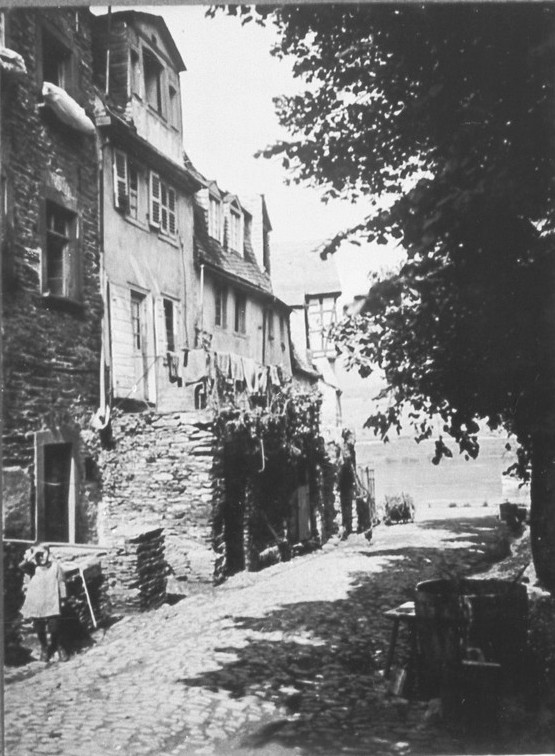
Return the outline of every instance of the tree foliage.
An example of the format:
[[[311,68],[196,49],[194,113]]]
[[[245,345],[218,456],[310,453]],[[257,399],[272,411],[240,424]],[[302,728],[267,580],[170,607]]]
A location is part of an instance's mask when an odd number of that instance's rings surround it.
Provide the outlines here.
[[[550,336],[554,284],[551,234],[554,203],[554,6],[541,4],[426,4],[287,6],[231,9],[242,18],[275,23],[279,34],[273,55],[292,58],[294,75],[306,85],[300,94],[276,99],[277,114],[291,138],[265,148],[261,154],[279,158],[294,180],[322,186],[326,196],[368,200],[368,217],[356,228],[339,232],[329,251],[351,234],[382,244],[395,237],[406,250],[408,258],[398,273],[371,286],[363,317],[344,323],[337,331],[338,344],[365,376],[378,365],[385,373],[390,406],[367,421],[385,438],[409,411],[418,439],[431,436],[431,417],[441,415],[445,430],[471,458],[478,454],[476,417],[485,418],[492,428],[503,427],[516,435],[523,446],[518,470],[524,475],[532,435],[553,422],[555,340]],[[379,198],[393,194],[397,199],[385,210],[379,210]],[[446,444],[438,439],[436,459],[445,454]]]

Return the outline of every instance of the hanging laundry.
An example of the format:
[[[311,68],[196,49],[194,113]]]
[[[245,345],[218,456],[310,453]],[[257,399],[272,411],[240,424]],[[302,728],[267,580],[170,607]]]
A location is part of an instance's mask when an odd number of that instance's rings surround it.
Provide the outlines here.
[[[216,366],[220,373],[226,380],[230,379],[231,375],[231,357],[229,353],[215,352],[216,362]]]
[[[237,355],[232,353],[230,356],[231,360],[231,373],[232,377],[235,382],[244,382],[245,376],[243,367],[242,358]]]
[[[241,357],[247,390],[250,393],[255,393],[257,389],[257,366],[254,360],[248,357]]]
[[[276,365],[269,365],[269,378],[272,385],[276,387],[280,387],[281,383],[278,371]]]
[[[258,366],[257,373],[257,391],[263,394],[267,391],[268,385],[268,368],[265,366]]]
[[[207,359],[207,352],[203,349],[194,349],[189,352],[187,366],[185,369],[185,379],[187,384],[197,383],[207,377],[208,372]]]
[[[179,355],[177,353],[168,351],[167,354],[167,358],[169,374],[169,379],[171,383],[177,382],[182,383],[182,378],[181,367]]]

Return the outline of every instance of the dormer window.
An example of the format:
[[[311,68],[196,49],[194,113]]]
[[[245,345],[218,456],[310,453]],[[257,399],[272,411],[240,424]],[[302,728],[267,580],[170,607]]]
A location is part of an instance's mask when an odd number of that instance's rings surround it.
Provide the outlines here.
[[[230,207],[229,228],[229,247],[240,254],[242,254],[242,240],[241,215],[240,211],[233,207]]]
[[[151,53],[147,50],[143,51],[143,62],[145,89],[145,98],[147,103],[158,113],[162,116],[162,78],[163,68],[158,59]]]
[[[209,235],[216,240],[221,241],[222,221],[222,209],[221,202],[217,199],[211,196],[209,197]]]

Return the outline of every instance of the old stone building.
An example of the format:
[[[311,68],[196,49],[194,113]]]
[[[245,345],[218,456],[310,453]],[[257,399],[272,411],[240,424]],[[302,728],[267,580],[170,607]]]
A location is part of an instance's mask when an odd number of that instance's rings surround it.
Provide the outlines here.
[[[308,484],[323,474],[300,465],[278,511],[292,510],[291,522],[269,522],[262,538],[253,540],[245,496],[234,480],[239,451],[228,454],[214,421],[227,410],[271,414],[277,397],[282,423],[292,374],[288,306],[272,289],[269,213],[263,195],[240,198],[201,176],[183,152],[180,77],[186,67],[162,18],[147,13],[126,11],[94,17],[87,9],[13,10],[2,14],[1,98],[2,276],[4,330],[4,537],[9,565],[7,587],[12,615],[21,604],[21,578],[13,568],[25,547],[38,540],[54,544],[56,554],[76,572],[88,559],[95,561],[94,607],[102,613],[106,589],[115,607],[126,611],[156,606],[165,599],[167,575],[173,573],[173,590],[179,590],[179,579],[209,581],[254,564],[248,554],[266,546],[280,526],[294,544],[316,537],[315,502],[322,492]],[[255,464],[266,470],[266,503],[273,501],[268,470],[280,478],[279,454],[271,460],[260,443]]]
[[[16,77],[2,72],[1,128],[4,393],[3,457],[4,461],[4,533],[6,538],[80,543],[96,539],[96,514],[99,498],[96,449],[89,423],[99,404],[99,389],[102,304],[98,239],[99,224],[97,144],[91,118],[94,104],[90,15],[88,10],[15,10],[5,11],[5,45],[23,58],[27,73]]]
[[[99,248],[98,164],[96,135],[92,118],[94,99],[92,74],[91,19],[88,9],[13,9],[0,13],[3,51],[0,73],[1,107],[0,115],[2,294],[3,340],[3,471],[5,635],[7,650],[18,646],[22,575],[15,567],[28,545],[37,540],[51,542],[64,552],[71,545],[97,542],[97,515],[101,496],[98,436],[90,425],[99,408],[102,301]]]

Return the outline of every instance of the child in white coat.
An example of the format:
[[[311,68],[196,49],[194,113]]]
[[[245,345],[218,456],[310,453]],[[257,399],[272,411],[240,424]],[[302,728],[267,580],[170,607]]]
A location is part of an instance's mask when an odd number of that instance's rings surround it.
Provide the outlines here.
[[[51,557],[50,548],[45,545],[38,545],[28,550],[25,554],[20,566],[24,571],[31,575],[24,603],[21,609],[21,613],[24,618],[31,618],[41,646],[41,661],[48,661],[57,651],[60,661],[67,661],[68,655],[60,637],[61,623],[61,610],[67,594],[62,570],[58,562]],[[47,633],[51,636],[48,643]]]

